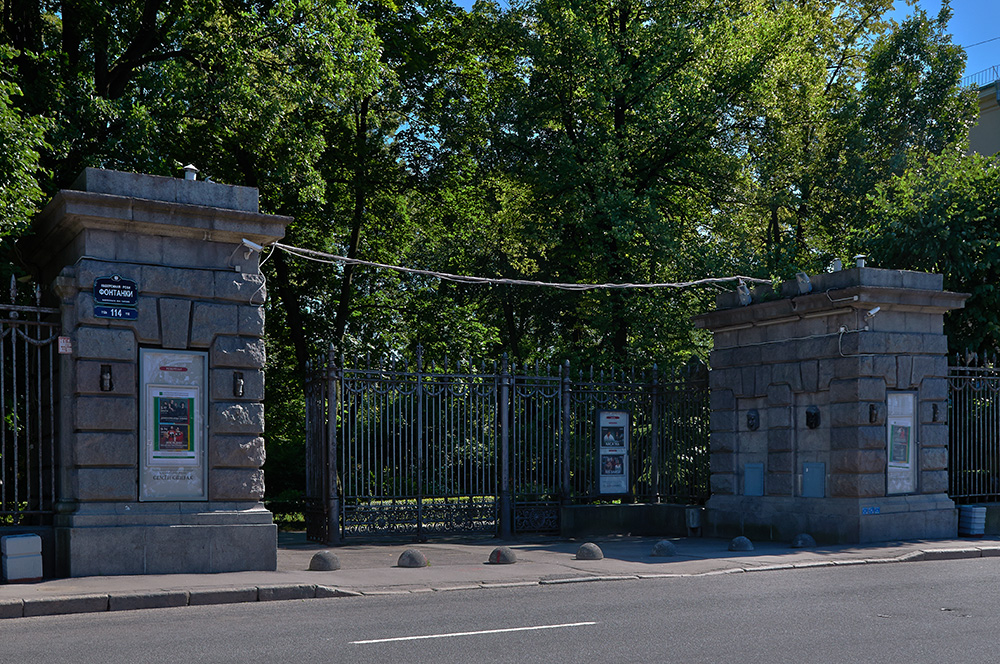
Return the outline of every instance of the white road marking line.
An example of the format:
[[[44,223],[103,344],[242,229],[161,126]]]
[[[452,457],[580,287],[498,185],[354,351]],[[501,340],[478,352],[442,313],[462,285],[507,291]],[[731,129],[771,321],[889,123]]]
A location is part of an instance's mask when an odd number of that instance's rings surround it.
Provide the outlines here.
[[[591,621],[589,622],[583,622],[549,625],[509,628],[475,631],[435,634],[386,638],[380,639],[362,640],[350,642],[352,644],[371,644],[406,641],[456,637],[465,636],[494,634],[516,632],[531,631],[573,627],[595,625],[596,622]]]

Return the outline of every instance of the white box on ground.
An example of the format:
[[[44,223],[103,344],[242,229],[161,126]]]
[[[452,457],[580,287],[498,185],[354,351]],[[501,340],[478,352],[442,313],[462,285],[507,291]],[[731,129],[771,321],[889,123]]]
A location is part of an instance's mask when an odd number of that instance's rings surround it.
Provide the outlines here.
[[[0,537],[0,553],[9,556],[15,556],[31,554],[41,554],[41,539],[39,535],[27,533],[29,534],[19,534]]]
[[[31,534],[22,534],[0,537],[0,563],[2,563],[2,577],[5,582],[38,580],[42,578],[41,538],[37,535]]]
[[[42,577],[42,558],[39,553],[38,555],[11,556],[3,556],[3,578],[5,582],[27,581],[40,580]]]

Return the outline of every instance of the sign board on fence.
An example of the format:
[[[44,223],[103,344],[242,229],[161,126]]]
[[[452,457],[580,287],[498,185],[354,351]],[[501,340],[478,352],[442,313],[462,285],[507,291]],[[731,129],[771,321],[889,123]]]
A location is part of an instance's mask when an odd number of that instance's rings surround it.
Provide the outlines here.
[[[597,433],[599,493],[604,494],[621,495],[629,493],[629,413],[625,411],[602,411],[597,412]]]

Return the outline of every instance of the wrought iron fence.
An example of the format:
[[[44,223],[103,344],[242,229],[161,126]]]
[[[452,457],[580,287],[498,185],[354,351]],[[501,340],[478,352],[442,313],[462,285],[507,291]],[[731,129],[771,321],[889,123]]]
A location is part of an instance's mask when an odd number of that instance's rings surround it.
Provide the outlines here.
[[[949,369],[949,496],[959,503],[991,502],[1000,500],[1000,369],[995,358],[991,361],[984,357],[970,354],[958,359]]]
[[[59,333],[59,310],[34,306],[0,305],[0,463],[0,528],[50,525],[56,499],[55,452],[57,413],[57,364],[56,343]],[[11,300],[16,296],[12,285]],[[40,293],[36,293],[36,303],[40,298]]]
[[[596,438],[598,412],[603,409],[627,410],[633,418],[629,499],[650,502],[703,502],[709,492],[707,368],[697,363],[676,374],[578,371],[574,381],[569,363],[556,368],[463,362],[425,367],[419,349],[414,367],[399,363],[348,365],[331,355],[309,378],[307,413],[307,529],[310,539],[327,542],[358,535],[406,534],[423,537],[431,533],[481,532],[506,534],[557,530],[560,505],[608,500],[598,492]]]

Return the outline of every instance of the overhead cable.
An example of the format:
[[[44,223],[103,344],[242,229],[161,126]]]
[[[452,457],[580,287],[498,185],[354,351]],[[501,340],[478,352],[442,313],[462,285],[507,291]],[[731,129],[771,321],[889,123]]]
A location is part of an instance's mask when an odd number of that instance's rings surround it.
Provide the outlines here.
[[[772,284],[769,280],[737,275],[725,277],[715,277],[683,282],[645,283],[603,283],[599,284],[559,283],[517,279],[468,276],[392,265],[352,258],[296,247],[275,242],[269,246],[297,257],[327,264],[352,264],[436,278],[457,283],[546,287],[569,291],[641,289],[677,289],[739,281],[767,284]]]

